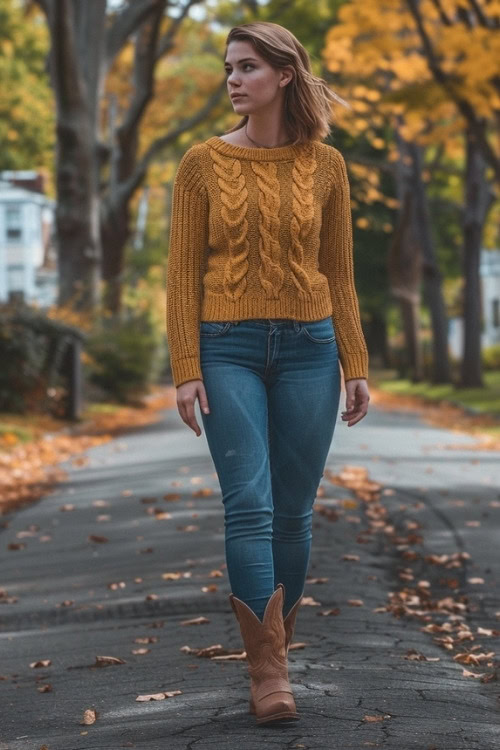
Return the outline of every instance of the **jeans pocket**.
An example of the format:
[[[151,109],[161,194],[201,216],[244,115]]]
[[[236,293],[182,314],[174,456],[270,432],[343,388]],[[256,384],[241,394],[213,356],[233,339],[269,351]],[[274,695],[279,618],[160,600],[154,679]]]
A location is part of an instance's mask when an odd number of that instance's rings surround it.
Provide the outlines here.
[[[200,336],[213,337],[224,335],[231,327],[233,325],[231,321],[200,321]]]
[[[331,316],[317,321],[310,321],[302,322],[302,329],[308,339],[315,343],[331,343],[335,341],[335,333]]]

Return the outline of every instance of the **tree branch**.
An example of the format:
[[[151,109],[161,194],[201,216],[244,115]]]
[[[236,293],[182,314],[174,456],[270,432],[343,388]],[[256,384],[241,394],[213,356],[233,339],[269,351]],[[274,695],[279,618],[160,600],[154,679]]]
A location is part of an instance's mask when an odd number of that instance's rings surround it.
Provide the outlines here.
[[[203,0],[188,0],[183,7],[180,15],[172,19],[172,22],[168,30],[161,39],[158,44],[156,52],[156,61],[157,61],[172,49],[175,36],[179,28],[192,6],[202,1]]]
[[[130,163],[134,155],[130,151],[135,151],[133,145],[136,140],[138,125],[154,92],[154,72],[156,60],[155,54],[159,29],[165,6],[165,0],[162,0],[150,14],[149,18],[141,24],[135,43],[134,74],[134,96],[122,123],[117,130],[117,140],[120,145],[121,154],[125,161]]]
[[[482,8],[476,0],[469,0],[469,4],[470,4],[473,10],[480,25],[490,29],[497,28],[500,26],[500,18],[492,18],[485,15]]]
[[[159,6],[164,6],[166,0],[132,0],[123,11],[119,13],[116,19],[107,30],[106,39],[105,72],[108,71],[114,59],[125,43],[128,38],[148,16],[148,14]]]
[[[59,0],[52,6],[50,20],[52,48],[51,56],[52,68],[52,77],[61,118],[74,116],[75,109],[86,105],[87,95],[86,87],[78,65],[77,52],[74,24],[73,9],[71,0]]]
[[[406,0],[410,11],[415,21],[423,46],[428,65],[436,81],[442,85],[455,103],[457,108],[468,124],[485,159],[494,171],[496,179],[500,183],[500,160],[491,146],[486,135],[486,122],[484,118],[478,117],[471,104],[459,94],[456,87],[451,79],[443,70],[440,65],[429,36],[424,26],[423,19],[419,7],[419,0]]]
[[[441,20],[444,25],[448,26],[452,26],[452,22],[446,14],[444,10],[441,5],[440,0],[431,0],[433,4],[438,12]]]
[[[48,21],[50,21],[50,15],[52,7],[52,0],[31,0],[29,5],[38,5],[46,15]]]
[[[160,153],[163,149],[175,141],[183,133],[190,130],[205,119],[220,100],[222,93],[226,91],[226,82],[224,78],[219,85],[211,95],[203,107],[193,116],[183,121],[174,129],[158,139],[151,144],[136,167],[132,175],[125,181],[120,184],[117,191],[116,201],[118,204],[126,201],[133,195],[134,191],[138,188],[145,176],[150,163],[156,155]]]

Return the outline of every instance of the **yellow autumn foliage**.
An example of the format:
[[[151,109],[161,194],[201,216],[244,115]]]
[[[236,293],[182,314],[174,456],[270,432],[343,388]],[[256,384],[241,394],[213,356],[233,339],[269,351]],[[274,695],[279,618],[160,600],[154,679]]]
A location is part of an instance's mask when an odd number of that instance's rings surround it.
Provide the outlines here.
[[[446,155],[454,159],[463,149],[464,122],[449,92],[436,82],[429,66],[415,21],[405,0],[349,0],[338,10],[338,23],[327,32],[323,54],[324,63],[328,70],[336,74],[334,89],[351,104],[352,109],[339,108],[336,124],[354,134],[366,136],[375,148],[383,148],[384,142],[374,128],[394,123],[394,117],[402,117],[404,122],[400,129],[401,136],[425,145],[438,142],[444,145]],[[500,10],[500,0],[478,0],[473,4],[467,0],[441,0],[439,5],[432,0],[421,0],[419,6],[424,25],[442,70],[449,74],[451,83],[477,114],[495,123],[500,111],[500,35],[497,27]],[[397,158],[389,143],[389,161]],[[499,144],[492,141],[494,149]]]

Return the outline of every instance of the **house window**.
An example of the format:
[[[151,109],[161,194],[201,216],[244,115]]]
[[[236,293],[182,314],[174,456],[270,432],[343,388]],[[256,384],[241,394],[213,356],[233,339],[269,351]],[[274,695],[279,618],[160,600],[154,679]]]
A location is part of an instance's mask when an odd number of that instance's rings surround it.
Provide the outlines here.
[[[22,234],[21,213],[21,208],[17,206],[8,206],[5,211],[6,237],[6,241],[9,243],[17,243],[21,241]]]
[[[492,311],[493,327],[500,327],[500,300],[497,298],[492,300]]]

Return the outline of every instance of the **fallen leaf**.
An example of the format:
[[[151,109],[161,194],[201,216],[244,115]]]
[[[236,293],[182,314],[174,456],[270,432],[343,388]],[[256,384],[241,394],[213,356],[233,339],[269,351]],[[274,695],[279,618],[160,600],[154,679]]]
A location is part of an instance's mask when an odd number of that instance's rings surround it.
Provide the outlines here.
[[[160,693],[147,695],[140,695],[136,697],[136,701],[164,700],[166,698],[174,697],[174,696],[182,694],[182,691],[178,690],[173,691],[161,692]]]
[[[107,665],[125,664],[126,661],[120,658],[111,656],[103,656],[97,655],[94,666],[100,667],[109,666]]]
[[[463,669],[462,674],[465,677],[481,678],[485,676],[486,673],[481,673],[477,674],[465,669]]]
[[[487,653],[483,652],[481,653],[463,652],[455,654],[453,657],[454,660],[462,663],[474,665],[478,665],[485,661],[490,661],[495,657],[495,653],[496,652],[492,651]]]
[[[303,596],[301,602],[301,606],[321,606],[321,602],[316,601],[312,596]]]
[[[47,683],[45,684],[44,684],[37,686],[37,691],[41,692],[42,693],[48,692],[52,692],[52,685]]]
[[[365,715],[363,719],[363,721],[370,722],[378,722],[383,721],[386,719],[390,719],[392,715],[386,714],[382,715]]]
[[[409,660],[424,661],[440,661],[440,657],[427,657],[417,650],[415,649],[409,649],[404,657],[404,658]]]
[[[182,621],[178,624],[185,626],[183,625],[195,625],[209,623],[210,621],[209,619],[203,616],[199,616],[201,617],[194,618],[187,620]]]
[[[500,634],[500,630],[482,628],[482,627],[478,626],[477,629],[477,633],[480,634],[488,636],[499,636]]]
[[[325,583],[329,581],[329,577],[318,577],[316,578],[306,578],[306,583],[317,584]]]
[[[82,720],[78,723],[86,725],[90,725],[94,723],[98,717],[98,712],[93,709],[87,709],[84,713]]]

